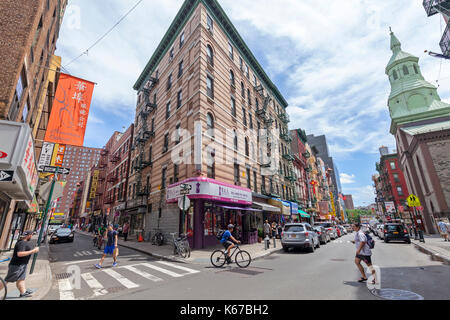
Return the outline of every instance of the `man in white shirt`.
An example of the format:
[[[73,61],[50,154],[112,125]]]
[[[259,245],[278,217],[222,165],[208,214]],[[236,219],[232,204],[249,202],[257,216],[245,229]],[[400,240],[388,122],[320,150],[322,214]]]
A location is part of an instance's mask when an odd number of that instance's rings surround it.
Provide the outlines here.
[[[372,254],[371,250],[367,243],[367,239],[365,233],[361,229],[361,224],[355,222],[352,226],[355,233],[355,237],[352,243],[354,243],[356,247],[356,251],[355,262],[362,276],[357,282],[363,282],[368,281],[363,267],[361,264],[361,260],[365,262],[371,271],[373,276],[373,280],[372,283],[374,284],[376,283],[375,276],[375,270],[372,266],[371,256]]]

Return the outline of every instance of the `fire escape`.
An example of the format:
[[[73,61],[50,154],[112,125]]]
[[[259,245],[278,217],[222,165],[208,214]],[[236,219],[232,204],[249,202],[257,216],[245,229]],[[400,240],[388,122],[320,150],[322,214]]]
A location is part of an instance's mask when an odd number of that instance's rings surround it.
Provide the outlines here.
[[[424,8],[428,16],[431,16],[440,13],[448,20],[450,19],[450,0],[424,0],[423,3]],[[450,56],[450,24],[448,24],[443,34],[442,38],[440,42],[440,46],[445,59],[450,59],[449,54]]]
[[[148,121],[148,117],[153,111],[157,109],[156,101],[150,102],[150,93],[154,87],[158,84],[159,79],[151,77],[144,88],[142,90],[144,96],[144,100],[139,109],[136,123],[137,122],[141,121],[142,125],[138,130],[135,139],[133,149],[138,148],[138,155],[136,158],[133,169],[135,170],[136,182],[136,192],[137,200],[133,199],[128,207],[138,207],[138,212],[144,213],[145,207],[147,207],[147,199],[150,193],[149,187],[148,185],[144,187],[142,183],[143,170],[148,167],[152,167],[152,160],[145,161],[145,145],[147,141],[155,135],[154,128],[148,129],[147,123]]]

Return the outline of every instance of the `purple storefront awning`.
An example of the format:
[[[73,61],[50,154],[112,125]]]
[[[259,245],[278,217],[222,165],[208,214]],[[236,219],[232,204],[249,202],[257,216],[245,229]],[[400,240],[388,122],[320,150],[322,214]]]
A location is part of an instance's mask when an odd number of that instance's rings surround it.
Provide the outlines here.
[[[260,212],[263,210],[256,209],[249,207],[242,207],[230,206],[218,204],[215,206],[227,209],[239,210],[248,211]]]

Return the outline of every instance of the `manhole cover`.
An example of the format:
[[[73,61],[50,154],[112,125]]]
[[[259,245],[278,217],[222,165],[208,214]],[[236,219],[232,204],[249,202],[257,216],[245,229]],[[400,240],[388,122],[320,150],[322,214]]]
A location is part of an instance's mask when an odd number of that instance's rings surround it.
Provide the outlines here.
[[[413,292],[403,290],[395,289],[376,289],[371,291],[374,295],[384,299],[391,300],[423,300],[425,299],[421,296]]]
[[[72,274],[70,273],[60,273],[62,274],[56,274],[55,277],[58,281],[59,280],[71,278]]]
[[[242,274],[249,275],[257,275],[263,273],[263,271],[258,271],[246,269],[238,268],[234,268],[226,271],[236,273]]]

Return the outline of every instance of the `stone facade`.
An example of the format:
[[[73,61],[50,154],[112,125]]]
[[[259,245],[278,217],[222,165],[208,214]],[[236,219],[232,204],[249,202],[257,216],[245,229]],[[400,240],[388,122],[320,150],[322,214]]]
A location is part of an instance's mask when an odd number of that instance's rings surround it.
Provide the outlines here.
[[[427,144],[430,151],[431,156],[433,160],[434,167],[444,194],[445,200],[449,208],[450,206],[450,140],[445,140],[443,141],[437,141],[431,142]]]

